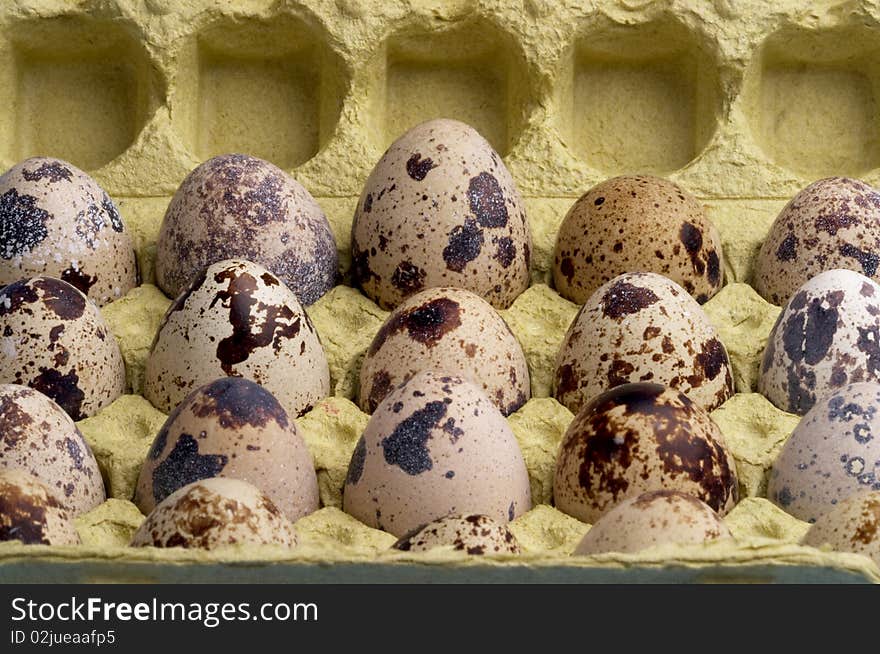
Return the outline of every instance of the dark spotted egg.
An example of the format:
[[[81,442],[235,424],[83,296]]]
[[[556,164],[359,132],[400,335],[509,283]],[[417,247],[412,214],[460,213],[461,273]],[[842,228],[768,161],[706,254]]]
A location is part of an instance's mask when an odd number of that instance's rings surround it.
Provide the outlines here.
[[[337,250],[334,238],[325,215],[309,192],[288,174],[269,162],[243,154],[226,154],[209,159],[191,172],[183,182],[169,204],[161,228],[157,245],[156,274],[158,285],[171,297],[177,296],[204,267],[229,258],[248,259],[270,270],[292,290],[303,305],[310,305],[334,286],[337,275]]]
[[[169,307],[154,341],[146,363],[144,395],[160,411],[169,413],[193,390],[222,376],[245,377],[263,386],[277,398],[291,416],[298,417],[307,411],[319,400],[327,396],[330,388],[328,363],[317,333],[294,293],[274,275],[258,264],[242,260],[227,260],[213,264],[202,271]]]
[[[145,515],[178,488],[198,480],[218,476],[236,478],[252,483],[266,493],[288,518],[294,521],[316,510],[319,504],[317,480],[313,460],[293,420],[270,392],[252,381],[238,377],[224,377],[199,388],[191,394],[174,410],[158,433],[141,471],[134,501]]]
[[[132,538],[131,546],[175,547],[213,549],[227,545],[270,544],[292,547],[298,543],[294,527],[267,495],[251,484],[237,479],[215,477],[193,482],[173,492],[152,510]]]
[[[90,176],[69,163],[58,159],[39,157],[25,160],[7,171],[0,180],[0,286],[25,278],[41,275],[56,277],[72,284],[100,306],[121,297],[138,284],[138,274],[133,243],[112,200]]]
[[[857,553],[868,556],[880,567],[880,491],[865,491],[854,495],[841,502],[830,511],[819,517],[804,537],[802,543],[809,546],[818,547],[829,545],[836,551]]]
[[[654,272],[670,277],[702,304],[721,289],[724,269],[720,235],[697,200],[673,182],[657,177],[642,175],[616,177],[603,182],[586,192],[571,208],[560,226],[555,247],[553,277],[556,289],[564,298],[582,304],[603,284],[623,273],[638,271]]]
[[[664,385],[683,393],[704,410],[714,410],[734,394],[734,387],[729,357],[714,328],[698,303],[678,284],[657,273],[628,273],[619,276],[599,288],[586,302],[569,328],[557,357],[555,384],[555,397],[574,413],[600,392],[624,383],[648,381]]]
[[[800,286],[819,273],[830,269],[841,268],[857,271],[879,282],[878,267],[880,260],[880,192],[862,181],[844,177],[833,177],[814,182],[797,194],[782,210],[774,222],[756,260],[754,288],[767,300],[777,305],[783,305]]]
[[[730,510],[738,500],[738,486],[734,461],[725,444],[720,430],[707,413],[681,393],[657,384],[635,383],[618,386],[599,395],[581,409],[564,435],[558,455],[554,483],[554,501],[558,509],[585,522],[593,523],[614,505],[647,491],[672,490],[692,494],[722,515]]]
[[[72,517],[98,507],[106,498],[104,485],[97,461],[76,425],[60,406],[43,394],[24,386],[0,383],[0,468],[19,468],[30,472],[51,490]]]
[[[732,538],[730,531],[715,511],[704,502],[691,495],[677,491],[662,490],[647,492],[621,502],[602,515],[590,529],[574,551],[575,555],[589,555],[610,552],[633,553],[661,544],[699,544],[722,538]]]
[[[821,273],[803,284],[788,301],[772,330],[764,352],[758,390],[777,407],[787,412],[803,415],[820,399],[849,383],[868,381],[880,382],[880,285],[859,273],[850,270],[836,269]]]
[[[442,369],[469,377],[483,389],[505,416],[521,407],[531,395],[528,366],[520,344],[505,322],[492,306],[478,296],[466,290],[450,288],[435,288],[423,291],[405,300],[389,317],[379,330],[366,355],[360,371],[360,407],[370,414],[391,390],[422,370]]]
[[[382,308],[392,309],[409,296],[424,289],[440,286],[460,287],[478,294],[497,308],[506,308],[528,287],[531,239],[523,203],[512,177],[499,156],[479,133],[462,122],[439,118],[417,125],[393,143],[376,165],[366,183],[355,213],[352,231],[352,281]]]
[[[0,541],[17,541],[27,544],[62,545],[78,545],[81,541],[74,527],[72,517],[55,495],[38,479],[24,470],[18,469],[0,469]]]
[[[529,478],[517,440],[503,416],[478,386],[462,378],[427,370],[418,374],[386,396],[373,414],[353,453],[344,487],[343,506],[345,511],[368,526],[385,530],[399,537],[416,527],[451,514],[483,514],[505,524],[531,508]]]
[[[0,290],[0,382],[26,385],[50,397],[75,421],[91,416],[123,394],[125,384],[125,367],[119,346],[96,305],[75,287],[58,279],[41,276],[13,283]]]
[[[521,552],[519,544],[507,525],[499,523],[485,515],[466,515],[464,516],[447,516],[416,528],[405,535],[394,544],[392,548],[403,551],[422,552],[438,547],[450,547],[456,551],[462,551],[472,555],[517,554]]]
[[[773,466],[768,485],[768,497],[790,514],[804,521],[812,522],[851,495],[862,490],[880,490],[880,383],[862,382],[847,385],[820,399],[805,415],[786,442]]]

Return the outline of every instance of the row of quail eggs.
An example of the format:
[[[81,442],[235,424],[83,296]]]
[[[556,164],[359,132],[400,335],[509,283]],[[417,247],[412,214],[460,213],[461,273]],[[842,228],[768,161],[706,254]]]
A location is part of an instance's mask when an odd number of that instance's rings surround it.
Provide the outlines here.
[[[388,149],[365,184],[352,227],[352,282],[381,307],[394,309],[369,348],[361,369],[359,404],[373,416],[351,459],[343,507],[365,523],[400,536],[399,549],[413,549],[438,540],[472,551],[517,551],[505,523],[531,508],[527,471],[505,419],[529,398],[528,368],[519,343],[494,308],[505,308],[528,286],[531,240],[521,198],[503,161],[474,130],[456,121],[438,120],[413,128]],[[265,520],[247,528],[265,536],[265,526],[293,520],[318,508],[314,469],[293,421],[329,393],[329,371],[319,338],[303,309],[337,283],[336,247],[326,219],[307,191],[273,165],[241,154],[213,158],[189,174],[168,207],[157,246],[156,281],[174,300],[157,334],[146,367],[145,396],[169,417],[145,462],[135,501],[149,516],[134,541],[140,544],[183,545],[197,532],[231,542],[246,540],[241,525],[221,525],[238,493],[244,506],[266,508]],[[579,551],[626,551],[666,539],[704,540],[728,534],[719,518],[738,500],[735,465],[708,413],[734,394],[727,353],[700,306],[722,287],[724,266],[719,236],[696,200],[667,180],[639,175],[612,179],[591,189],[572,206],[558,233],[553,278],[558,293],[583,305],[558,354],[555,389],[557,399],[577,414],[560,447],[554,490],[556,508],[595,525]],[[85,174],[62,161],[27,160],[3,176],[0,190],[11,208],[4,218],[2,284],[29,273],[39,277],[9,283],[0,299],[4,356],[16,363],[10,381],[45,393],[76,419],[91,415],[121,394],[125,375],[116,343],[95,309],[138,283],[132,248],[112,202]],[[877,308],[869,302],[876,282],[845,268],[856,263],[864,275],[877,273],[867,238],[878,203],[873,190],[851,179],[819,181],[792,200],[776,221],[758,259],[757,290],[779,304],[793,292],[767,346],[760,389],[782,409],[802,414],[833,388],[840,394],[845,422],[858,412],[873,418],[874,396],[851,409],[856,384],[876,381]],[[806,445],[814,458],[785,465],[797,431],[773,472],[772,498],[799,517],[794,507],[819,484],[802,472],[831,462]],[[875,451],[837,453],[850,478],[877,490],[872,468],[880,465]],[[87,191],[94,201],[67,218],[46,197]],[[839,446],[819,414],[798,428]],[[852,426],[856,444],[873,443],[868,422]],[[280,541],[296,542],[290,525],[278,531]],[[831,506],[845,499],[846,490],[838,484]],[[245,480],[261,490],[242,491]],[[484,531],[491,543],[473,539]]]

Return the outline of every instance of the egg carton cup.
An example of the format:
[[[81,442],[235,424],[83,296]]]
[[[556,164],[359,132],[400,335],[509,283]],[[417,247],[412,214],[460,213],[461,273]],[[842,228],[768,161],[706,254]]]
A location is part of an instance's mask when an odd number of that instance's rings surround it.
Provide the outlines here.
[[[806,527],[765,500],[768,469],[799,419],[775,408],[756,391],[759,359],[780,308],[766,302],[750,287],[756,254],[780,208],[798,191],[821,176],[847,174],[880,184],[880,46],[880,2],[651,1],[457,0],[242,0],[97,0],[93,1],[23,0],[0,5],[0,87],[7,91],[0,117],[0,165],[4,170],[27,157],[42,154],[65,158],[91,174],[113,198],[135,239],[143,284],[101,310],[124,351],[128,394],[79,425],[99,460],[110,500],[76,522],[85,545],[72,548],[0,544],[0,581],[117,581],[270,580],[303,581],[880,581],[880,569],[865,557],[798,546]],[[362,355],[388,313],[343,283],[308,308],[328,355],[333,393],[298,422],[316,463],[323,508],[296,523],[303,544],[296,549],[244,548],[205,552],[124,547],[143,517],[130,501],[141,462],[165,416],[142,398],[144,362],[169,300],[154,285],[155,250],[161,221],[171,196],[191,169],[213,155],[237,151],[264,158],[287,170],[313,194],[330,220],[340,254],[340,273],[348,280],[351,220],[364,182],[387,146],[410,126],[441,115],[473,124],[503,157],[523,196],[534,242],[531,287],[501,313],[520,340],[529,363],[533,398],[509,418],[528,466],[535,508],[511,524],[526,553],[519,557],[466,557],[446,551],[416,555],[388,551],[394,537],[364,526],[340,511],[342,486],[349,457],[368,417],[353,404]],[[596,183],[617,174],[637,172],[666,176],[698,197],[723,238],[725,287],[704,306],[732,358],[737,394],[712,414],[735,456],[743,499],[726,519],[738,545],[657,548],[637,555],[568,556],[588,527],[549,506],[556,450],[572,414],[549,397],[555,354],[578,308],[551,289],[552,252],[559,225],[574,200]]]

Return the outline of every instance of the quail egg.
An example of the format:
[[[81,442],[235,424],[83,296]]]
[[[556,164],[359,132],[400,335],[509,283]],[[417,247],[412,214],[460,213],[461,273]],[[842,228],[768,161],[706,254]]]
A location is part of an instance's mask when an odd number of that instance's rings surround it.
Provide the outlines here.
[[[839,268],[854,270],[880,282],[877,271],[880,260],[880,192],[862,181],[844,177],[833,177],[814,182],[796,195],[783,209],[774,222],[756,260],[754,285],[759,294],[776,305],[784,304],[802,284],[823,271]]]
[[[188,175],[170,202],[163,221],[157,244],[156,275],[158,284],[171,298],[179,295],[203,268],[219,261],[231,258],[247,259],[267,268],[292,290],[303,305],[310,305],[334,286],[337,275],[337,251],[334,238],[325,215],[309,192],[286,173],[267,161],[241,154],[228,154],[215,157],[203,163]]]
[[[54,494],[38,479],[24,470],[18,469],[0,469],[0,541],[19,541],[26,544],[67,545],[78,545],[81,541],[75,529],[71,516]]]
[[[436,119],[417,125],[393,143],[376,165],[366,183],[356,209],[352,231],[352,281],[382,308],[392,309],[408,296],[425,289],[440,286],[454,286],[472,291],[498,308],[506,308],[528,287],[531,250],[531,237],[522,200],[507,168],[488,142],[470,126],[454,120]]]
[[[368,526],[387,531],[399,537],[418,526],[451,514],[483,514],[505,524],[531,508],[529,477],[517,440],[503,416],[478,386],[462,378],[435,371],[426,371],[416,375],[386,396],[373,414],[353,453],[344,487],[343,506],[345,511]]]
[[[125,367],[119,346],[96,305],[77,289],[66,282],[50,277],[36,277],[13,283],[0,290],[0,382],[30,386],[55,401],[75,421],[91,416],[123,394],[125,386]]]
[[[317,480],[312,458],[294,422],[274,396],[255,382],[239,377],[224,377],[199,388],[188,396],[171,414],[156,437],[141,470],[134,501],[145,515],[173,491],[197,480],[217,476],[230,477],[250,482],[265,492],[290,520],[294,521],[316,510],[319,502]]]
[[[131,546],[175,547],[213,549],[226,545],[249,544],[273,544],[290,547],[297,545],[297,536],[292,524],[266,495],[254,486],[244,481],[230,478],[214,477],[197,481],[180,488],[169,495],[153,509],[132,537]]]
[[[559,510],[587,523],[593,523],[615,504],[650,490],[674,490],[694,495],[720,514],[724,514],[733,507],[738,499],[738,485],[734,461],[727,449],[719,428],[706,413],[681,393],[658,384],[632,383],[615,387],[594,398],[577,414],[563,437],[558,456],[554,482],[554,502]]]
[[[657,177],[642,175],[616,177],[602,182],[585,193],[571,208],[565,217],[558,232],[554,256],[553,278],[556,289],[566,299],[582,304],[603,284],[623,273],[644,271],[662,274],[679,284],[701,304],[718,292],[723,284],[723,258],[720,235],[697,200],[673,182]]]
[[[391,390],[421,371],[429,369],[445,369],[469,377],[483,389],[505,416],[521,408],[530,395],[529,371],[521,346],[504,321],[491,305],[469,291],[451,288],[435,288],[423,291],[407,299],[390,315],[375,337],[362,364],[360,375],[360,407],[370,414]]]
[[[880,382],[880,285],[859,273],[850,270],[836,269],[821,273],[801,286],[787,303],[771,332],[764,352],[758,390],[782,411],[803,415],[821,398],[849,383],[862,382]]]
[[[555,381],[555,398],[575,413],[590,399],[604,390],[624,383],[648,381],[665,385],[686,395],[701,408],[707,411],[714,410],[734,394],[734,386],[730,361],[725,348],[703,310],[685,290],[664,276],[654,273],[625,273],[601,286],[586,302],[569,328],[557,357]]]
[[[462,516],[447,516],[416,528],[405,535],[392,546],[397,550],[418,552],[444,546],[473,555],[494,554],[519,554],[521,550],[513,534],[506,525],[497,522],[486,516],[473,514]]]
[[[101,306],[124,295],[138,284],[138,273],[133,243],[112,200],[91,177],[66,161],[44,157],[26,159],[0,177],[0,287],[23,278],[44,275],[59,278],[73,285]]]
[[[855,494],[844,500],[829,512],[819,517],[807,533],[802,542],[807,546],[820,547],[827,544],[837,551],[858,553],[869,557],[880,567],[880,491],[867,491]]]
[[[682,544],[698,544],[722,538],[732,538],[731,533],[715,511],[704,502],[691,495],[676,491],[661,490],[647,492],[620,502],[599,518],[575,549],[574,555],[590,555],[608,552],[634,553],[656,545],[669,543]]]
[[[328,362],[316,331],[293,292],[274,275],[261,266],[244,260],[226,260],[214,264],[203,270],[169,307],[151,348],[145,368],[144,396],[160,411],[169,413],[193,390],[222,376],[245,377],[263,386],[277,398],[290,416],[297,417],[308,411],[316,402],[329,394],[330,383]]]

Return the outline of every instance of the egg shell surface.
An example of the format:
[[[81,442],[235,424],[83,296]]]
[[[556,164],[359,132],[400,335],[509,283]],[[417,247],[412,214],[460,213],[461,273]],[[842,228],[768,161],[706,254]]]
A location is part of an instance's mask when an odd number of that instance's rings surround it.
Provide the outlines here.
[[[446,546],[472,555],[495,554],[519,554],[521,550],[513,534],[506,525],[497,522],[486,516],[480,515],[467,515],[465,516],[448,516],[419,527],[406,534],[393,545],[395,549],[415,552],[426,551],[436,547]]]
[[[880,566],[880,491],[867,491],[858,493],[841,502],[832,510],[819,517],[807,533],[802,542],[806,545],[817,547],[829,544],[835,551],[852,552],[868,556]]]
[[[35,477],[22,469],[2,469],[0,473],[0,541],[19,541],[26,544],[65,545],[80,545],[80,539],[75,529],[72,518],[54,493],[50,491]]]

